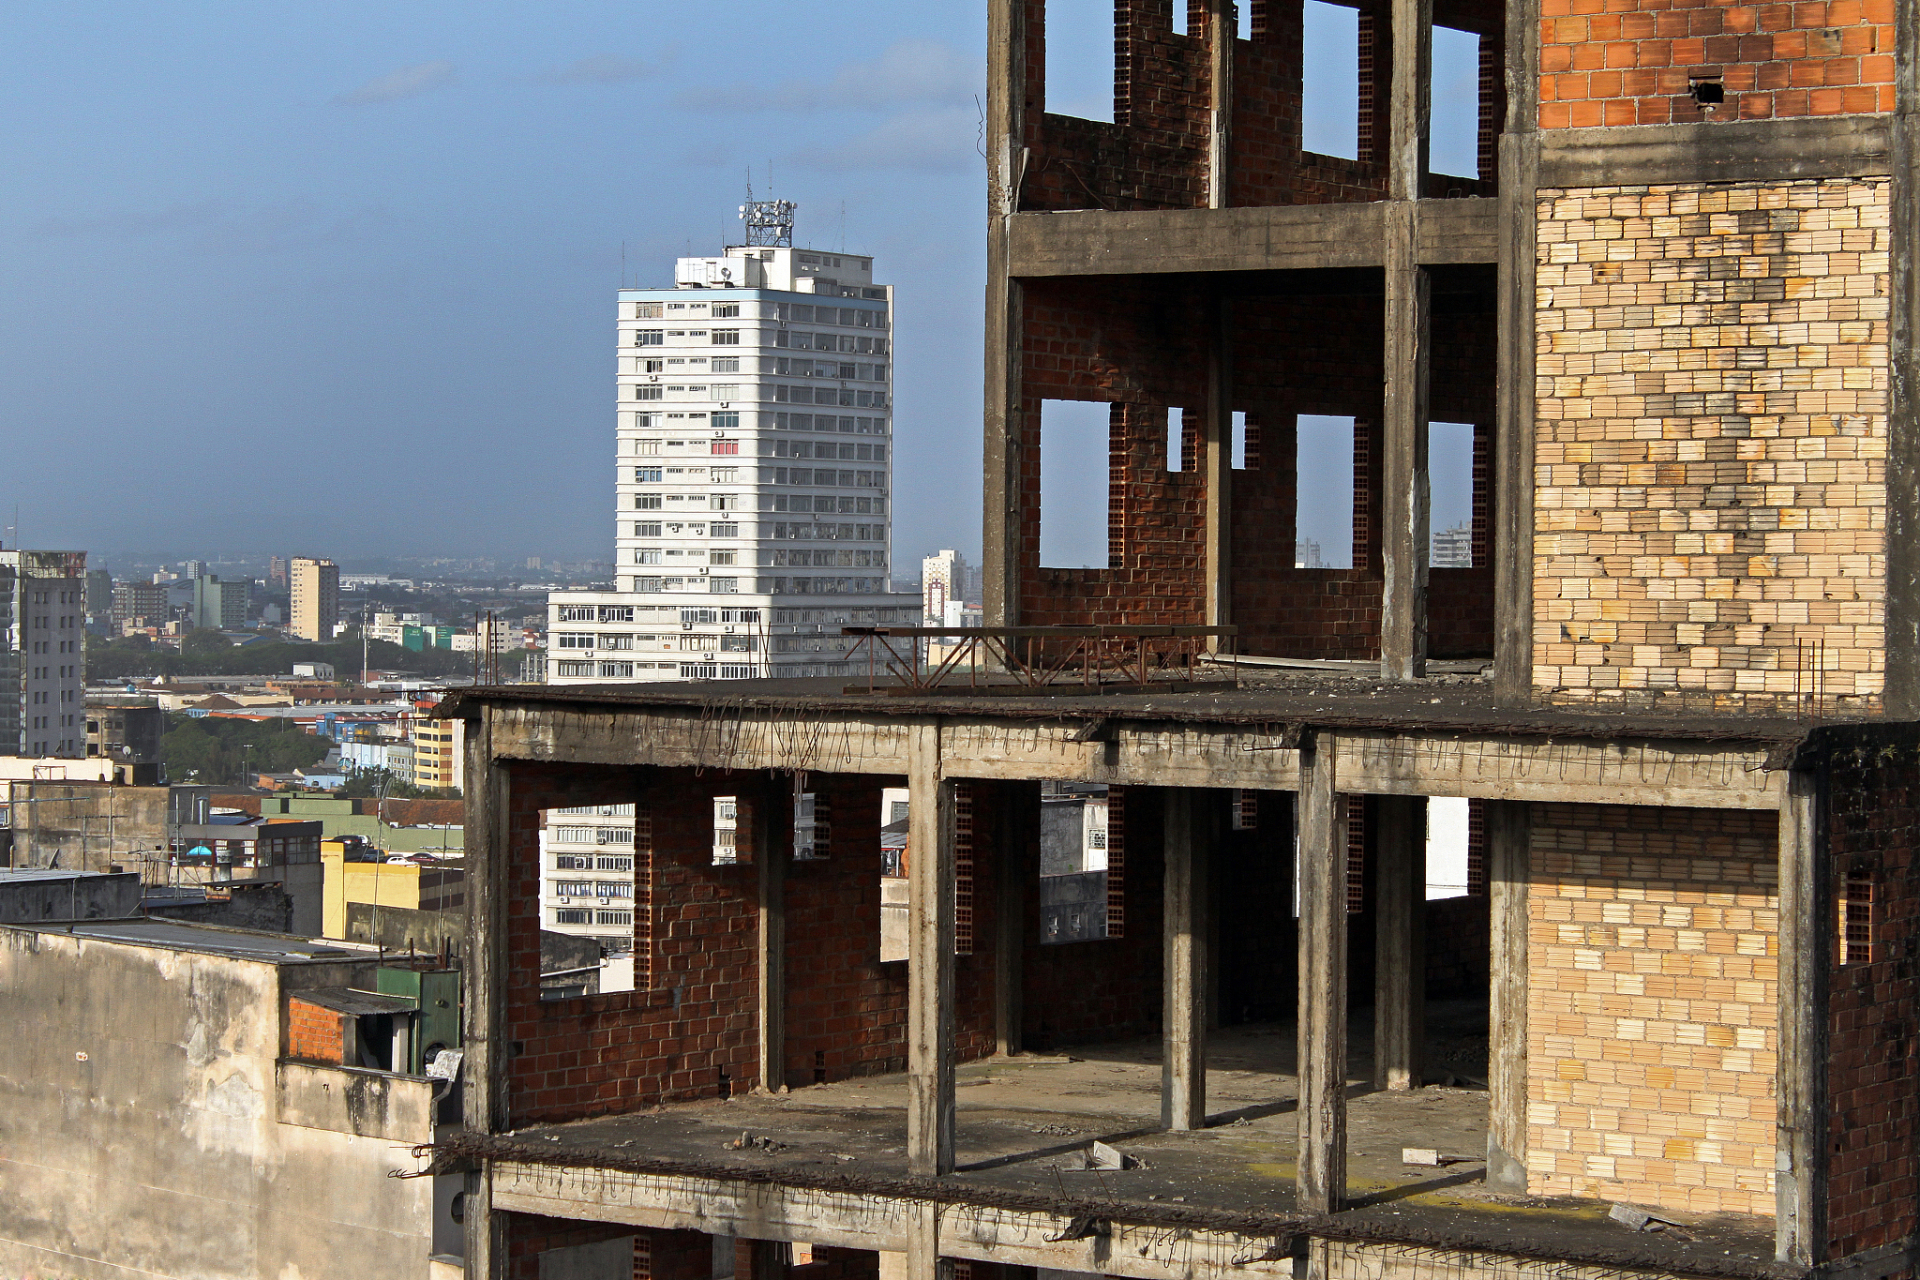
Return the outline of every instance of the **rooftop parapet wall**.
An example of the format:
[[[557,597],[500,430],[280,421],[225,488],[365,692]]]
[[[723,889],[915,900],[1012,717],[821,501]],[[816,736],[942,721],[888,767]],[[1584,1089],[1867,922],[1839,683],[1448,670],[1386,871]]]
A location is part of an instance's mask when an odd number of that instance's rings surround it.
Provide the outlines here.
[[[1534,688],[1548,700],[1645,700],[1704,695],[1729,705],[1877,709],[1884,684],[1888,420],[1889,184],[1886,179],[1543,190],[1539,195],[1534,596]]]
[[[1894,108],[1894,6],[1891,0],[1820,0],[1742,5],[1699,0],[1542,0],[1539,124],[1547,129],[1892,112]],[[1695,80],[1720,84],[1725,101],[1710,107],[1695,101],[1689,90]]]

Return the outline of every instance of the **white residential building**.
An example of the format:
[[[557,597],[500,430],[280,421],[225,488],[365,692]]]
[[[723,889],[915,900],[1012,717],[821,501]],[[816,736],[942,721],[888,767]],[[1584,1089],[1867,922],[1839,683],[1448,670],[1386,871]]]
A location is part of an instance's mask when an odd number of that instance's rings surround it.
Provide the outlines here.
[[[1473,566],[1473,539],[1471,526],[1460,525],[1444,530],[1434,531],[1431,536],[1430,566],[1434,568],[1468,568]]]
[[[874,284],[870,257],[791,248],[792,204],[766,201],[749,207],[749,242],[717,257],[679,259],[673,288],[622,289],[618,303],[615,590],[550,595],[548,681],[561,684],[848,674],[848,641],[838,633],[844,625],[915,622],[918,602],[888,593],[892,486],[892,288]]]
[[[87,751],[84,695],[85,551],[0,550],[0,754],[39,757],[83,758]]]
[[[635,807],[631,804],[572,807],[545,811],[542,845],[542,930],[598,939],[606,952],[631,951],[634,937],[635,883]]]

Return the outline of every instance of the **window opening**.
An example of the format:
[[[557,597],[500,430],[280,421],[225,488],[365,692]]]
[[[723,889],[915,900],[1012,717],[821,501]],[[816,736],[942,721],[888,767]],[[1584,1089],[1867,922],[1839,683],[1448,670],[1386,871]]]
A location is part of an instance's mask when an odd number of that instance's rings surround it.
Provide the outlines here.
[[[1042,406],[1041,463],[1040,562],[1046,567],[1107,567],[1110,558],[1109,525],[1110,405],[1095,402],[1045,401]]]
[[[1247,414],[1243,411],[1236,411],[1232,413],[1231,430],[1231,467],[1238,470],[1245,470],[1247,466]]]
[[[880,961],[885,962],[905,961],[908,957],[909,905],[906,856],[909,832],[908,815],[908,791],[904,788],[887,788],[882,791],[880,806],[880,842],[881,864],[880,889]]]
[[[1430,91],[1429,168],[1432,173],[1476,179],[1480,171],[1479,150],[1480,108],[1480,37],[1475,34],[1435,25],[1432,32],[1432,61]]]
[[[1430,503],[1430,568],[1468,568],[1474,565],[1473,545],[1475,428],[1472,424],[1431,422],[1428,435],[1428,468]]]
[[[1168,472],[1180,472],[1185,470],[1184,414],[1179,408],[1168,408],[1166,412],[1166,463]]]
[[[1840,948],[1839,962],[1843,967],[1872,963],[1874,878],[1870,870],[1855,869],[1849,871],[1844,878],[1839,906]]]
[[[1353,532],[1355,491],[1360,479],[1355,468],[1355,418],[1301,414],[1296,421],[1296,568],[1353,569]]]
[[[1313,0],[1306,0],[1303,7],[1303,66],[1302,147],[1310,153],[1349,159],[1359,159],[1360,67],[1359,10]]]
[[[713,821],[712,848],[712,860],[714,865],[733,865],[741,861],[738,835],[739,807],[736,796],[716,796],[712,802]]]
[[[1471,896],[1471,878],[1469,871],[1470,827],[1470,803],[1466,798],[1434,797],[1427,800],[1426,899],[1431,900]]]
[[[1107,0],[1051,0],[1045,11],[1046,110],[1053,113],[1106,122],[1114,121],[1116,31],[1114,6]]]
[[[1109,864],[1113,842],[1108,788],[1104,784],[1043,783],[1040,801],[1040,943],[1050,945],[1105,939],[1109,936]]]
[[[551,1000],[642,989],[650,982],[647,967],[652,935],[651,825],[649,816],[632,804],[601,804],[544,810],[540,815],[541,999]]]
[[[1175,34],[1185,35],[1191,34],[1190,19],[1190,0],[1172,0],[1171,7],[1172,12],[1171,17],[1172,29]]]

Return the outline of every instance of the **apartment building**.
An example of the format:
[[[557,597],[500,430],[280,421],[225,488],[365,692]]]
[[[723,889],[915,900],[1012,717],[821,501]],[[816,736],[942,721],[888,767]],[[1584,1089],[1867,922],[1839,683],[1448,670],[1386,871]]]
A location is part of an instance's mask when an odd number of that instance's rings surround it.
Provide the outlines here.
[[[608,952],[630,952],[634,925],[635,808],[630,804],[565,806],[546,813],[541,864],[541,926],[543,930],[601,940]]]
[[[295,556],[290,563],[290,633],[297,638],[326,643],[334,638],[339,609],[339,573],[337,565],[331,560]]]
[[[891,538],[893,289],[874,282],[871,257],[793,248],[791,202],[757,202],[746,206],[749,243],[715,257],[679,259],[673,288],[621,290],[618,301],[615,461],[615,590],[608,593],[556,593],[550,597],[548,681],[563,684],[845,674],[838,628],[854,623],[910,621],[914,609],[888,593]]]
[[[86,592],[85,551],[0,550],[0,754],[47,757],[80,758],[86,754],[86,720],[84,703]]]

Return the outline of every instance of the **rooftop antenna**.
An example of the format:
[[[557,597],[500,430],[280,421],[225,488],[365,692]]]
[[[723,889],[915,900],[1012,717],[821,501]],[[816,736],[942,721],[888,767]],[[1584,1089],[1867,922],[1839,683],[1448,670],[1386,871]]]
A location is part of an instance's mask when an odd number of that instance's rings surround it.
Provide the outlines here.
[[[796,205],[793,201],[775,199],[754,200],[749,176],[747,203],[740,206],[739,211],[746,225],[746,246],[751,247],[791,247]]]

